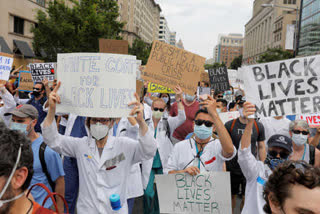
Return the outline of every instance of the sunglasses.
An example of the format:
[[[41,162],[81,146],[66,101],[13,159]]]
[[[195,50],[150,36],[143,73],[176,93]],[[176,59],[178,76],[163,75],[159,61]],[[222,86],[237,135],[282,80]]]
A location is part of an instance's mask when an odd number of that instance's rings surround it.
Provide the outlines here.
[[[292,132],[295,134],[301,134],[302,133],[303,135],[307,135],[310,133],[308,131],[304,131],[294,130]]]
[[[277,158],[278,154],[279,154],[282,159],[287,159],[288,158],[290,154],[287,152],[282,151],[279,153],[276,151],[272,151],[274,150],[268,152],[268,154],[273,158]]]
[[[212,127],[213,123],[214,122],[203,120],[195,120],[195,124],[198,126],[202,126],[204,123],[206,127]]]
[[[219,95],[220,96],[216,96],[219,98],[223,98],[223,96]]]
[[[157,111],[164,112],[165,109],[161,108],[154,108],[154,111]]]
[[[34,87],[33,86],[33,90],[37,91],[41,91],[41,89]]]

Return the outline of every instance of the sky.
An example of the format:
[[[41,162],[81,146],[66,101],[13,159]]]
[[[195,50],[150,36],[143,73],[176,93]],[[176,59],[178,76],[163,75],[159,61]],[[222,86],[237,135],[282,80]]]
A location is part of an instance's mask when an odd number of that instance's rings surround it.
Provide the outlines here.
[[[208,59],[213,57],[213,50],[217,42],[219,34],[239,33],[244,34],[244,26],[250,19],[252,15],[253,0],[156,0],[160,5],[162,12],[166,19],[167,19],[170,31],[177,31],[177,43],[181,37],[185,49],[192,52],[207,58]]]

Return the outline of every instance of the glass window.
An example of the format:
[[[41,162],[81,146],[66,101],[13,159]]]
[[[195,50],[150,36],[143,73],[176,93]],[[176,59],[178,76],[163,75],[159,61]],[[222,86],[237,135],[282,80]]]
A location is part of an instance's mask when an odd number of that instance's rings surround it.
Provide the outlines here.
[[[22,19],[18,17],[14,16],[14,32],[20,34],[22,34],[23,36],[24,32],[24,19]]]
[[[42,5],[40,6],[45,7],[45,0],[36,0],[37,4]],[[120,9],[121,9],[121,8],[120,7]]]

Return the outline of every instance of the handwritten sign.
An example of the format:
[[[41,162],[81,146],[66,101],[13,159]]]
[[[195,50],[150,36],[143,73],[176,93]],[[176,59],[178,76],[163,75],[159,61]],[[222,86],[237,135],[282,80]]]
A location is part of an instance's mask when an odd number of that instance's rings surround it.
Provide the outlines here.
[[[146,81],[157,83],[170,88],[175,88],[178,84],[186,94],[194,95],[197,90],[198,83],[200,80],[200,76],[204,69],[205,58],[168,44],[158,41],[154,41],[152,48],[151,53],[148,60],[146,68],[142,74],[142,78]]]
[[[219,116],[221,120],[224,124],[229,121],[235,119],[239,118],[240,116],[240,115],[239,111],[232,111],[234,112],[229,112],[219,113]]]
[[[4,53],[0,53],[0,80],[4,80],[5,81],[9,80],[10,73],[12,66],[13,60],[13,56],[9,54]]]
[[[230,87],[229,82],[227,68],[225,67],[218,67],[220,68],[209,69],[209,76],[212,89],[213,89],[216,91],[224,91],[229,90]]]
[[[53,81],[55,78],[55,64],[57,63],[31,63],[33,64],[29,64],[29,66],[31,73],[33,81],[34,82],[41,82],[45,79],[47,79],[49,81]]]
[[[196,213],[230,214],[232,213],[231,206],[231,198],[230,177],[229,172],[206,172],[195,176],[191,176],[187,174],[156,175],[156,182],[161,213]]]
[[[320,97],[319,92],[320,78],[320,55],[308,57],[300,58],[255,65],[244,67],[243,77],[247,101],[251,102],[256,105],[257,113],[259,117],[268,117],[284,115],[288,115],[307,114],[320,112]]]
[[[210,81],[208,72],[204,71],[202,73],[201,71],[201,76],[200,81],[206,82],[210,83],[208,82]]]
[[[144,89],[144,83],[142,81],[138,80],[136,80],[136,93],[139,95],[140,99],[143,95]]]
[[[124,40],[119,40],[103,39],[99,39],[99,47],[100,53],[106,53],[123,54],[128,54],[128,41]]]
[[[167,93],[171,94],[176,93],[173,90],[167,87],[154,83],[148,83],[148,92],[151,93]]]
[[[320,114],[303,114],[305,115],[301,115],[298,117],[302,120],[306,120],[311,128],[319,128],[320,126]]]
[[[61,98],[61,104],[57,106],[57,111],[63,113],[73,113],[80,116],[91,117],[109,117],[113,118],[124,117],[129,117],[130,109],[127,104],[135,99],[133,96],[136,91],[136,57],[127,55],[95,53],[74,53],[72,54],[58,54],[58,80],[62,82],[60,90]]]
[[[33,81],[32,76],[30,71],[20,71],[19,74],[19,91],[25,91],[29,92],[33,91],[34,82]]]

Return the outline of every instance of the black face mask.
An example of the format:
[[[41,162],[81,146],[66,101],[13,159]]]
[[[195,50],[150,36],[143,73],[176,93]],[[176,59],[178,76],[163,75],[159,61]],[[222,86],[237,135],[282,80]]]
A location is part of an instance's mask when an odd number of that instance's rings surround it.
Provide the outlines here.
[[[33,91],[33,93],[32,93],[35,97],[39,97],[41,95],[39,91]]]

